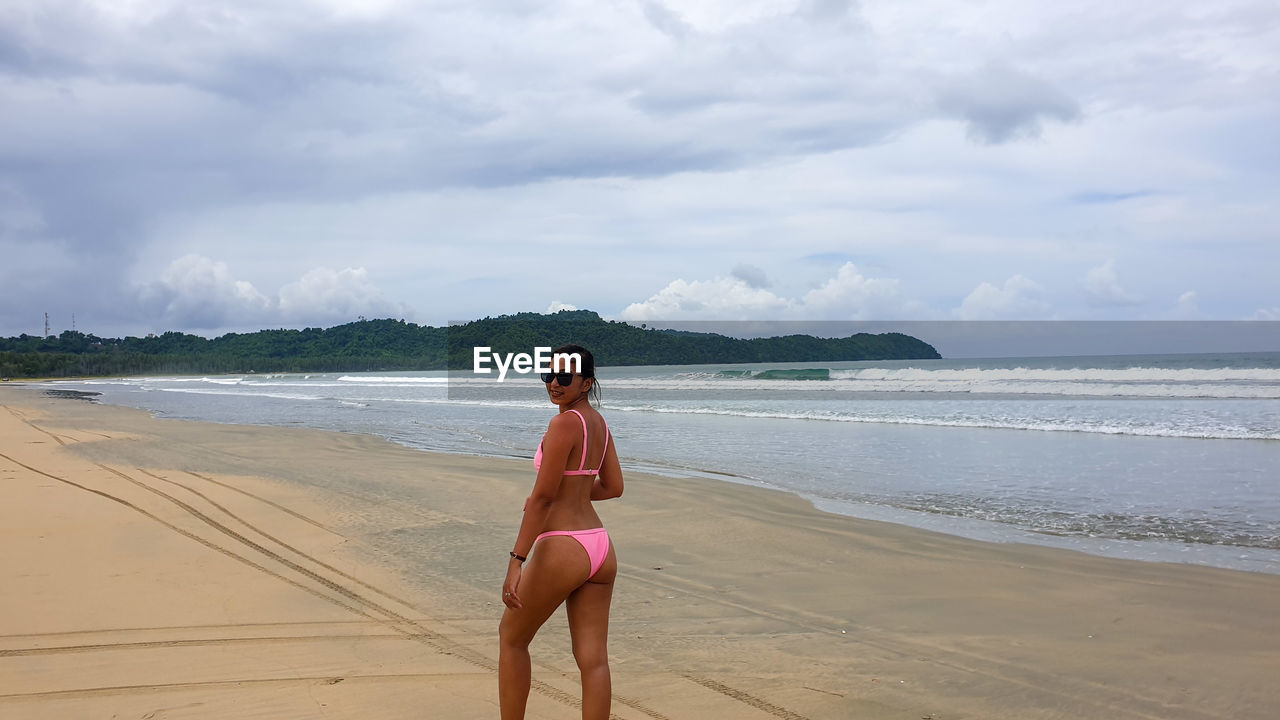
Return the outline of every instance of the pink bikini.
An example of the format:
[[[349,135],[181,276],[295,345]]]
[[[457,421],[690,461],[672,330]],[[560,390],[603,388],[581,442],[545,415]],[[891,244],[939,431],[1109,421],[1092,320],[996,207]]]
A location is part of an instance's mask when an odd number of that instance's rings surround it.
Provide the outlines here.
[[[590,562],[590,573],[588,578],[593,577],[603,564],[608,554],[610,543],[606,530],[602,527],[582,530],[554,530],[541,533],[535,539],[535,545],[545,537],[562,535],[572,537],[579,542],[586,551]],[[579,468],[575,470],[567,470],[562,473],[567,476],[598,475],[603,464],[604,453],[601,459],[601,466],[593,470],[585,469],[585,461],[589,446],[589,438],[586,420],[582,413],[573,409],[568,410],[578,415],[583,427],[583,446]],[[535,469],[540,469],[542,457],[542,443],[540,442],[534,458]],[[606,422],[606,439],[604,450],[606,454],[611,437]]]

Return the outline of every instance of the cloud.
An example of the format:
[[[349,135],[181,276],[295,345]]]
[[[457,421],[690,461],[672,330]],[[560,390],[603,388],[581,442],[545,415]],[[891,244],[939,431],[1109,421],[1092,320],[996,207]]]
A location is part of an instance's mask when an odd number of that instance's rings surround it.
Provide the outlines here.
[[[662,288],[677,275],[664,257],[678,251],[684,280],[737,279],[777,313],[815,313],[802,296],[850,260],[872,276],[844,286],[829,312],[904,313],[917,295],[948,313],[981,281],[1021,273],[1056,291],[1054,315],[1092,316],[1077,258],[1120,257],[1128,269],[1121,293],[1170,306],[1180,289],[1199,287],[1226,317],[1276,305],[1266,268],[1277,264],[1275,50],[1280,6],[1246,0],[1206,13],[1195,3],[991,4],[979,12],[940,12],[936,3],[868,3],[829,0],[674,2],[405,2],[397,0],[200,1],[41,0],[0,4],[0,325],[13,334],[75,312],[79,327],[116,334],[176,328],[173,317],[212,322],[256,317],[252,294],[236,296],[239,280],[273,303],[258,315],[262,323],[287,323],[279,288],[327,283],[332,299],[294,305],[328,318],[385,308],[340,269],[366,267],[386,296],[432,312],[430,322],[546,306],[548,287],[529,275],[550,247],[591,247],[605,266],[629,270],[587,279],[573,301],[609,314]],[[213,301],[206,308],[158,279],[172,259],[187,254],[224,261],[231,270],[204,269]],[[156,283],[144,306],[130,279]],[[332,268],[333,277],[300,279],[317,267]],[[688,289],[681,302],[712,304]],[[768,272],[734,268],[739,257]]]
[[[790,302],[766,290],[752,287],[737,277],[723,278],[718,277],[712,280],[688,282],[682,279],[675,280],[644,302],[630,304],[618,316],[623,320],[725,319],[739,320],[780,317],[790,306]]]
[[[310,324],[327,324],[349,322],[359,317],[390,317],[401,318],[412,314],[407,307],[387,301],[380,290],[370,283],[365,268],[349,268],[337,271],[327,268],[316,268],[306,273],[299,281],[286,285],[280,289],[278,297],[279,316],[287,321]]]
[[[155,313],[173,326],[206,330],[232,326],[239,327],[253,326],[263,321],[272,305],[271,301],[248,282],[235,279],[226,264],[196,255],[187,255],[172,262],[158,281],[144,286],[140,291],[141,305],[155,309]]]
[[[757,289],[764,288],[768,288],[771,284],[764,270],[755,266],[744,263],[740,263],[735,266],[731,272],[732,276],[746,283],[749,287]]]
[[[556,300],[556,301],[551,302],[544,314],[553,314],[564,310],[575,311],[580,309],[574,305]]]
[[[988,283],[982,283],[965,298],[960,307],[953,312],[957,319],[972,320],[1043,319],[1049,312],[1050,306],[1038,297],[1042,290],[1038,284],[1019,274],[1009,278],[1001,288]]]
[[[844,252],[824,252],[807,255],[801,258],[803,261],[827,265],[838,263],[842,264],[851,262],[855,262],[853,256]]]
[[[801,0],[796,12],[802,17],[813,22],[828,22],[837,21],[847,16],[853,8],[854,3],[850,0]]]
[[[640,4],[645,18],[655,29],[676,39],[681,39],[694,32],[693,28],[677,13],[656,0],[641,0]]]
[[[917,303],[905,301],[900,294],[898,279],[868,278],[861,274],[853,263],[846,263],[838,269],[836,275],[821,286],[806,293],[800,302],[808,319],[883,319],[892,320],[917,315],[923,307]]]
[[[1188,291],[1183,293],[1179,296],[1171,313],[1171,319],[1180,320],[1199,320],[1208,317],[1199,309],[1198,302],[1198,295],[1196,291]]]
[[[363,9],[357,18],[339,7],[248,2],[124,4],[90,0],[43,0],[37,9],[0,8],[0,100],[7,109],[0,158],[17,171],[14,181],[53,234],[82,246],[133,243],[152,216],[243,202],[357,199],[381,194],[461,187],[507,187],[560,178],[654,177],[690,171],[732,169],[824,148],[861,146],[881,141],[911,119],[903,103],[885,99],[873,80],[854,72],[862,58],[848,56],[848,30],[785,16],[756,11],[738,23],[704,35],[655,0],[635,5],[546,3],[514,10],[503,3],[389,4]],[[636,14],[673,35],[691,34],[692,49],[651,39]],[[818,15],[847,13],[847,3],[819,0],[804,7]],[[800,42],[812,56],[799,57],[787,49]],[[597,60],[629,48],[610,63]]]
[[[187,255],[172,262],[157,281],[142,285],[137,289],[139,305],[168,326],[211,331],[234,329],[254,329],[275,325],[326,325],[353,321],[360,317],[402,317],[412,314],[407,307],[389,302],[369,281],[365,268],[349,268],[339,271],[326,268],[314,268],[298,280],[282,287],[274,297],[268,297],[248,281],[236,279],[227,264],[197,255]]]
[[[8,235],[38,231],[46,226],[43,215],[31,200],[14,181],[0,178],[0,235]]]
[[[1129,306],[1139,304],[1140,300],[1129,293],[1121,287],[1115,267],[1115,259],[1109,259],[1103,265],[1090,269],[1084,278],[1083,285],[1089,304],[1096,306]]]
[[[868,278],[862,275],[853,263],[847,263],[837,270],[836,275],[798,298],[786,298],[752,285],[739,276],[689,282],[679,278],[645,301],[629,305],[620,314],[620,318],[628,321],[693,319],[742,320],[806,319],[810,320],[895,319],[920,316],[925,310],[920,303],[909,301],[900,296],[897,279]]]
[[[1068,199],[1070,203],[1083,205],[1110,204],[1120,203],[1129,200],[1143,198],[1161,194],[1153,190],[1136,190],[1138,191],[1120,192],[1096,191],[1075,193]]]
[[[1079,119],[1081,112],[1077,103],[1048,82],[1004,64],[989,64],[968,75],[948,79],[937,89],[937,104],[942,113],[965,120],[969,139],[984,144],[999,144],[1040,135],[1042,121],[1049,118],[1068,123]]]

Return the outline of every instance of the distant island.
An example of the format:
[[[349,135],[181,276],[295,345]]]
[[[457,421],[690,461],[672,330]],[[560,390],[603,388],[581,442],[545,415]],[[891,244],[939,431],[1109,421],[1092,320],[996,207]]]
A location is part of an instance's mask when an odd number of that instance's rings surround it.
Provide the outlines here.
[[[530,352],[533,348],[575,342],[590,348],[604,366],[907,359],[935,359],[941,357],[932,345],[901,333],[857,334],[842,338],[817,338],[806,334],[744,340],[717,334],[638,327],[624,322],[606,321],[590,310],[566,310],[551,314],[525,313],[492,317],[445,327],[422,326],[394,319],[364,320],[329,328],[284,329],[228,334],[213,339],[177,332],[113,339],[72,331],[44,338],[29,335],[0,339],[0,376],[24,378],[164,374],[228,374],[258,372],[338,372],[470,369],[474,346],[488,346],[495,352]]]

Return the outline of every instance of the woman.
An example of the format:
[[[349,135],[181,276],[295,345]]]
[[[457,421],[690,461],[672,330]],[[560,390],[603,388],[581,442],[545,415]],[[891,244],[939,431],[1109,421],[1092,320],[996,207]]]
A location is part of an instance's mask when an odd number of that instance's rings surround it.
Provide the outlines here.
[[[621,496],[624,479],[605,419],[590,405],[589,393],[599,394],[594,375],[594,358],[588,350],[576,345],[564,345],[553,352],[580,355],[580,371],[542,374],[549,398],[560,410],[552,420],[535,457],[537,477],[513,548],[503,589],[504,613],[500,626],[499,690],[502,720],[523,719],[531,681],[531,666],[528,648],[537,631],[562,602],[566,606],[574,656],[581,673],[583,720],[604,719],[610,715],[611,687],[607,653],[608,617],[617,565],[614,549],[591,502]]]

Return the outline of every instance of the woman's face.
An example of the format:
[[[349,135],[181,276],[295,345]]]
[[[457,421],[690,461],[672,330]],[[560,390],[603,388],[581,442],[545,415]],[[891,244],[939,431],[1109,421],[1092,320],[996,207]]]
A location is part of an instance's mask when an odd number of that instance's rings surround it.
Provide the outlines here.
[[[555,404],[559,406],[571,405],[587,394],[594,380],[575,373],[571,375],[571,381],[567,386],[560,383],[570,376],[565,373],[557,373],[550,376],[550,381],[545,384],[549,399]]]

